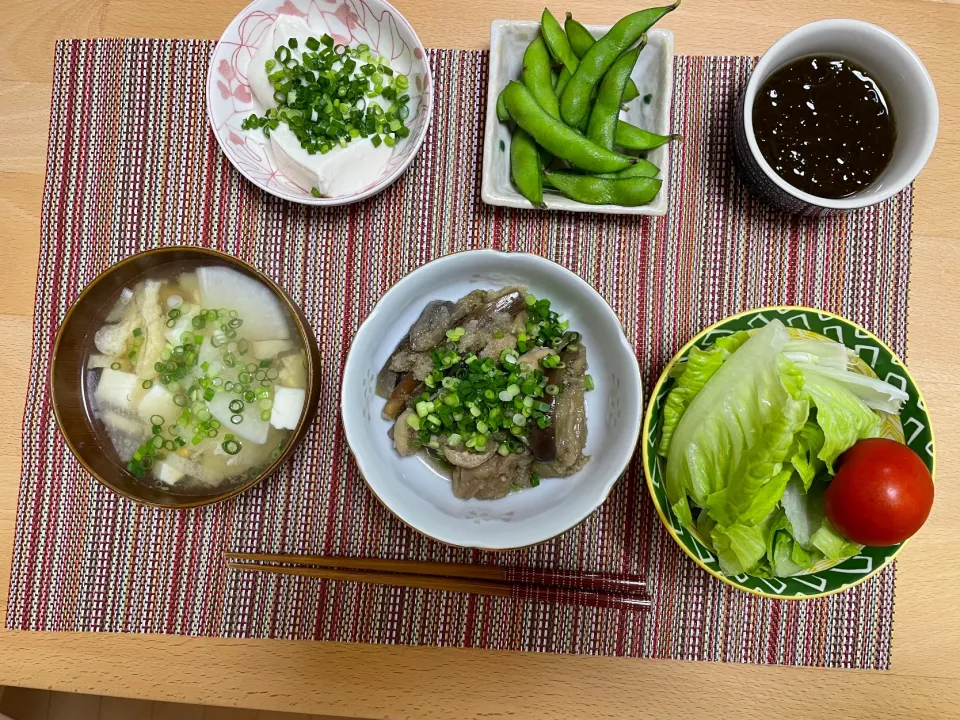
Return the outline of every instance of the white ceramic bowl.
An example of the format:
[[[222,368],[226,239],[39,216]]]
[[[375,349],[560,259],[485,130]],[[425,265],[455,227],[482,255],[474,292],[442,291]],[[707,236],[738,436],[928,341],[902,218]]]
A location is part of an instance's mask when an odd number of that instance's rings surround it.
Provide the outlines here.
[[[548,540],[574,527],[602,504],[630,461],[637,442],[643,404],[641,381],[636,357],[613,310],[587,282],[563,267],[535,255],[482,250],[444,256],[412,272],[388,291],[361,326],[353,342],[344,369],[342,389],[342,416],[348,443],[371,490],[398,518],[427,536],[452,545],[500,550],[527,546]],[[586,453],[593,457],[582,471],[566,479],[543,479],[538,487],[513,493],[499,500],[462,500],[454,496],[450,480],[427,465],[419,456],[400,458],[387,434],[392,424],[380,416],[385,401],[375,395],[376,375],[428,301],[436,299],[455,300],[475,289],[491,289],[517,284],[526,285],[536,296],[550,298],[554,308],[570,321],[570,327],[582,333],[596,390],[586,393],[588,436]]]
[[[881,202],[899,192],[916,178],[932,152],[938,131],[938,102],[932,80],[920,59],[902,40],[878,26],[852,19],[832,19],[815,22],[798,28],[777,41],[763,56],[753,72],[741,101],[740,115],[735,130],[735,147],[737,160],[748,181],[770,203],[787,211],[815,215],[864,207]],[[762,156],[754,136],[752,111],[757,92],[771,74],[791,61],[814,54],[836,55],[854,61],[867,69],[884,90],[898,128],[898,137],[890,163],[881,175],[867,188],[847,198],[837,199],[820,198],[793,187],[777,174]]]
[[[482,198],[487,204],[519,208],[535,209],[514,187],[510,178],[510,127],[497,119],[496,99],[509,82],[520,78],[525,50],[541,29],[538,21],[495,20],[491,25],[491,45],[482,177]],[[663,136],[670,133],[674,45],[673,33],[668,30],[653,29],[647,33],[648,43],[641,53],[631,76],[640,91],[640,97],[630,102],[621,119]],[[648,152],[647,158],[660,168],[664,186],[651,204],[632,208],[612,205],[588,205],[568,198],[546,188],[544,194],[544,203],[548,209],[585,212],[663,216],[668,208],[669,162],[669,144]],[[612,27],[610,25],[586,25],[587,29],[598,39]],[[646,93],[652,95],[650,104],[642,102]]]
[[[211,61],[207,84],[207,107],[210,124],[223,152],[240,173],[263,190],[280,198],[309,205],[334,206],[357,202],[378,193],[393,183],[407,168],[423,144],[432,114],[432,80],[425,50],[414,30],[401,13],[385,0],[346,0],[329,4],[312,0],[255,0],[233,19],[218,42]],[[264,110],[250,89],[247,78],[249,65],[265,33],[279,14],[300,15],[320,35],[327,32],[339,43],[356,45],[364,43],[381,55],[388,58],[394,71],[409,76],[410,115],[406,122],[411,131],[409,136],[397,143],[387,167],[376,181],[359,192],[343,196],[314,198],[308,188],[302,188],[280,172],[269,141],[264,139],[260,130],[243,130],[240,123],[252,113],[261,114]]]

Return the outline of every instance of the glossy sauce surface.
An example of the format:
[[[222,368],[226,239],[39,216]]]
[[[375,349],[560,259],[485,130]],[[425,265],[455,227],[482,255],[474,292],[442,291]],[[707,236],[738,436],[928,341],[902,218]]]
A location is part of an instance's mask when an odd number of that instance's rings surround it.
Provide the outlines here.
[[[762,155],[776,172],[791,185],[814,196],[837,199],[852,195],[870,185],[886,168],[892,155],[897,135],[895,120],[882,89],[864,68],[846,59],[834,56],[807,56],[776,70],[763,84],[754,102],[753,121],[755,136]]]

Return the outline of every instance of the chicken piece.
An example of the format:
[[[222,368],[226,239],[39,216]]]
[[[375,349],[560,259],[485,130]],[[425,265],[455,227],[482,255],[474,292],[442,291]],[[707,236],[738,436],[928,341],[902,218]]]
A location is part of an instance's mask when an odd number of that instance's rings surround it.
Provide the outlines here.
[[[522,310],[513,317],[509,331],[513,334],[518,335],[526,330],[526,325],[528,321],[528,314],[526,310]]]
[[[483,306],[489,301],[490,293],[484,290],[474,290],[461,298],[456,302],[457,310],[456,319],[459,319]]]
[[[501,352],[506,349],[516,349],[517,337],[508,333],[498,338],[493,334],[490,340],[483,348],[479,354],[480,359],[491,358],[495,360],[499,360]]]
[[[422,381],[434,370],[433,360],[428,352],[417,352],[407,349],[401,349],[392,356],[388,364],[389,370],[400,373],[412,373],[417,380]]]
[[[541,369],[540,362],[543,358],[557,353],[553,349],[544,347],[538,347],[519,356],[517,363],[520,365],[525,363],[536,369]]]
[[[513,486],[528,483],[531,472],[532,457],[527,453],[512,453],[505,456],[495,454],[486,462],[474,469],[456,467],[453,472],[453,489],[456,496],[463,499],[475,498],[480,499],[496,499],[506,496],[511,490]]]
[[[421,446],[421,442],[418,433],[408,424],[408,418],[414,412],[408,409],[399,415],[393,429],[392,435],[394,446],[400,456],[405,457],[415,455],[419,450]]]
[[[489,442],[484,452],[472,452],[467,449],[458,449],[447,446],[443,447],[442,451],[447,461],[456,466],[469,469],[477,468],[492,457],[496,453],[498,445],[493,442]]]

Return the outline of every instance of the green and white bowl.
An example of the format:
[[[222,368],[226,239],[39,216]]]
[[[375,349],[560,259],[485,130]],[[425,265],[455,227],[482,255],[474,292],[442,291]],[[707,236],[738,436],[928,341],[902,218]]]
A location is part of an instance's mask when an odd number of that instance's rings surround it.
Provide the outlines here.
[[[859,360],[854,370],[877,377],[902,388],[909,396],[899,417],[878,412],[883,419],[881,435],[905,443],[918,454],[933,474],[934,470],[934,442],[932,426],[923,398],[905,366],[892,350],[870,332],[852,322],[834,314],[805,307],[780,306],[757,309],[731,316],[705,329],[684,346],[664,369],[651,395],[642,430],[644,470],[649,490],[658,513],[669,533],[691,559],[712,575],[724,582],[747,592],[777,599],[810,599],[836,593],[852,587],[877,574],[892,561],[907,542],[885,547],[863,547],[859,555],[835,564],[826,561],[805,574],[783,578],[763,578],[751,575],[725,576],[720,571],[718,559],[693,529],[683,527],[672,512],[665,490],[664,460],[655,453],[661,434],[660,410],[674,384],[669,371],[695,347],[705,348],[713,344],[718,337],[740,331],[755,331],[776,318],[784,324],[790,334],[839,342],[855,352]]]

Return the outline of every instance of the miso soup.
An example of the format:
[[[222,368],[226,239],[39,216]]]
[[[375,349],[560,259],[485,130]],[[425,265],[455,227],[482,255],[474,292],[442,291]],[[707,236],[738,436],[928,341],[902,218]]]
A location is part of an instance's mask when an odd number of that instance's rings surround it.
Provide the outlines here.
[[[307,386],[305,350],[287,308],[270,288],[253,278],[226,266],[177,262],[143,274],[121,292],[114,305],[104,309],[103,325],[88,341],[84,394],[95,426],[104,434],[104,446],[111,445],[128,472],[143,482],[175,494],[199,494],[255,476],[280,455],[304,412]]]

